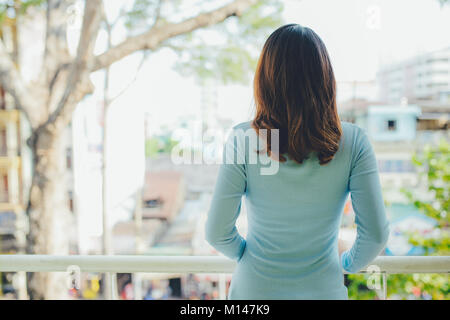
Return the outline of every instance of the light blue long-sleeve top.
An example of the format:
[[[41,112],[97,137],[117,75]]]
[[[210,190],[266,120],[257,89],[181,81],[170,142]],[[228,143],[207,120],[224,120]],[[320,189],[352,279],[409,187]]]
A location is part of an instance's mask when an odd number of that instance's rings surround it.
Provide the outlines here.
[[[341,120],[343,132],[338,152],[328,164],[320,166],[315,152],[300,165],[290,159],[282,163],[271,159],[264,153],[257,155],[254,140],[262,141],[248,122],[235,126],[224,148],[224,163],[221,165],[205,228],[207,241],[225,256],[238,261],[232,277],[227,299],[348,299],[348,292],[344,284],[343,269],[353,274],[365,267],[383,250],[389,236],[389,225],[386,217],[375,154],[365,131],[356,125]],[[357,228],[357,236],[353,246],[340,257],[338,251],[338,233],[344,205],[350,192]],[[248,230],[245,240],[239,233],[235,224],[240,212],[242,196],[247,210]]]

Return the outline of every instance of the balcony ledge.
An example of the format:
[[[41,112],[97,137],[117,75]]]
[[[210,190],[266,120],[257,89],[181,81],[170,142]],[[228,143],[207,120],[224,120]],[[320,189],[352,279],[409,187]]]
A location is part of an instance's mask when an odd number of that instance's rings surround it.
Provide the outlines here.
[[[126,255],[105,256],[99,255],[75,255],[63,256],[41,255],[0,255],[0,272],[16,272],[20,271],[33,272],[64,272],[78,267],[81,272],[92,272],[133,273],[139,272],[146,273],[232,273],[236,265],[235,261],[222,256],[148,256]],[[391,274],[418,273],[450,273],[450,256],[379,256],[369,265],[378,267],[361,270],[359,273],[376,272]]]

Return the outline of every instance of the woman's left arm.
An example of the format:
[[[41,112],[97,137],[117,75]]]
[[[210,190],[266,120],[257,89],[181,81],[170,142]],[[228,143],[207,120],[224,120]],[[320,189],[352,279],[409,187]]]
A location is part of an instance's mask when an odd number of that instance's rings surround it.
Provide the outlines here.
[[[246,245],[246,241],[239,233],[236,227],[236,221],[240,213],[241,204],[241,200],[246,188],[246,171],[243,151],[239,143],[239,138],[233,132],[224,147],[224,162],[220,168],[205,227],[206,240],[216,249],[228,257],[239,261],[243,254]]]

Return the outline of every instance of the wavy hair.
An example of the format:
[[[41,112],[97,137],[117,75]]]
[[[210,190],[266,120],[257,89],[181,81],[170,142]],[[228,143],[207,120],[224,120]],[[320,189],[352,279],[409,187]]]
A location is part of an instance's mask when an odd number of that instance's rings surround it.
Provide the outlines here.
[[[309,28],[294,24],[288,24],[279,28],[272,33],[266,41],[259,59],[254,79],[254,95],[256,111],[252,126],[259,135],[261,129],[266,129],[268,133],[273,129],[278,129],[279,144],[278,153],[272,151],[271,133],[265,138],[267,143],[265,152],[270,156],[282,162],[286,161],[285,155],[301,164],[313,152],[317,153],[320,165],[330,162],[338,150],[342,131],[336,104],[336,84],[334,74],[328,53],[324,44],[317,34]]]

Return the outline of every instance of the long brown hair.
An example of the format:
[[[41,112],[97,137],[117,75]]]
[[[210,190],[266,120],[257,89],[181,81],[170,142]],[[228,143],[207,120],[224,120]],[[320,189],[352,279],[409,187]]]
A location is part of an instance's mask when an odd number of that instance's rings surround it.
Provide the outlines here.
[[[259,59],[254,80],[254,94],[256,109],[256,114],[251,126],[260,134],[260,129],[265,129],[269,132],[273,129],[278,129],[279,139],[279,155],[271,150],[271,135],[267,134],[267,144],[266,151],[268,155],[282,162],[286,161],[285,154],[299,164],[309,157],[310,152],[316,152],[321,165],[330,162],[338,149],[342,131],[336,105],[336,83],[331,63],[325,45],[316,33],[309,28],[294,24],[289,24],[281,27],[272,33],[266,41]]]

